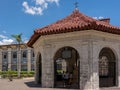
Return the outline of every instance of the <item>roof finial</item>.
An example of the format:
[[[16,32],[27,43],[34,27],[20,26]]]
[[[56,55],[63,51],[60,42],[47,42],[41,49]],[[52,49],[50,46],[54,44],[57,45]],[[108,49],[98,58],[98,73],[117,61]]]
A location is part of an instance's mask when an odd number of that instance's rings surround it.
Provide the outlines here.
[[[79,8],[78,7],[78,4],[80,3],[76,2],[73,4],[75,5],[75,9]]]

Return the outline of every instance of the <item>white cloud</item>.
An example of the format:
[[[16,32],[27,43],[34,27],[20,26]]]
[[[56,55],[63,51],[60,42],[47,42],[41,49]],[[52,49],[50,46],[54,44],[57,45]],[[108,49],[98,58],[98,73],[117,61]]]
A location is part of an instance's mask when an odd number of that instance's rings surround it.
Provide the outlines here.
[[[98,19],[103,19],[105,17],[99,16]]]
[[[0,41],[0,45],[6,45],[11,44],[15,41],[11,39],[4,39]]]
[[[28,3],[27,2],[23,2],[23,5],[25,9],[25,13],[32,14],[33,15],[38,14],[42,15],[42,10],[39,6],[38,8],[36,7],[29,7]]]
[[[37,6],[38,5],[43,5],[45,2],[46,4],[45,0],[35,0]]]
[[[48,6],[48,3],[44,0],[36,0],[35,3],[36,5],[40,5],[41,7],[41,8],[45,9],[46,8],[47,10]]]
[[[48,8],[48,4],[52,3],[56,3],[57,7],[59,4],[59,0],[34,0],[35,2],[34,1],[35,6],[32,6],[28,5],[28,2],[24,1],[22,5],[24,8],[24,12],[32,15],[42,15],[44,10]]]
[[[5,39],[3,38],[8,38],[6,36],[2,35],[0,35],[0,38]]]
[[[7,36],[3,35],[0,34],[0,45],[4,45],[13,44],[17,44],[17,42],[14,37],[13,39],[11,36],[11,38],[6,35]],[[23,40],[23,43],[27,43],[28,42],[28,38],[25,37],[21,40]]]
[[[11,39],[4,35],[0,35],[0,45],[5,45],[12,44],[14,40]]]
[[[97,20],[97,17],[94,17],[92,18]]]
[[[58,6],[59,4],[59,0],[45,0],[52,3],[55,2]]]
[[[97,20],[105,18],[102,16],[98,16],[100,17],[92,17]]]

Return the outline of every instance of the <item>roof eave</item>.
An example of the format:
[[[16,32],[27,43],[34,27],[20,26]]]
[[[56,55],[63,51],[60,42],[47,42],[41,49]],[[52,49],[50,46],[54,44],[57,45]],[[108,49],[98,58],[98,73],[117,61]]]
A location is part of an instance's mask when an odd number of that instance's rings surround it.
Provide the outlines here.
[[[40,36],[40,34],[36,33],[34,33],[31,37],[29,41],[27,43],[28,46],[32,48],[33,48],[33,44],[37,41]]]

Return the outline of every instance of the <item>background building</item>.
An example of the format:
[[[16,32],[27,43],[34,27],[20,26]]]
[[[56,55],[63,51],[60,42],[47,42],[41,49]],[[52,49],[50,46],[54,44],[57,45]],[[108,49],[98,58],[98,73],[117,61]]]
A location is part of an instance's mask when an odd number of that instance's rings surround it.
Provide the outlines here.
[[[3,71],[11,70],[16,71],[19,69],[21,70],[19,71],[33,71],[34,69],[34,55],[33,48],[30,48],[25,45],[27,44],[19,44],[21,45],[17,44],[13,44],[9,45],[1,45],[0,48],[0,70]]]

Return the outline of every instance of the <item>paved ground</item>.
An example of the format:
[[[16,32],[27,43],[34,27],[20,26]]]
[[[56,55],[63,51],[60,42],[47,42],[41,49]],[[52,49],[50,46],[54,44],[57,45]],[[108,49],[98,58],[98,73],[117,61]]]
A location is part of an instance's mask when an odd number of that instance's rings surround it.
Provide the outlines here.
[[[120,88],[116,87],[112,87],[108,88],[102,88],[99,90],[120,90]]]
[[[25,79],[15,79],[12,81],[7,80],[9,79],[0,79],[0,90],[69,90],[67,89],[60,89],[46,88],[41,88],[40,85],[38,85],[34,84],[34,79],[32,78],[27,79],[29,78],[27,78],[23,78]],[[120,88],[112,87],[110,88],[102,88],[99,90],[120,90]],[[75,90],[77,90],[76,88]]]

